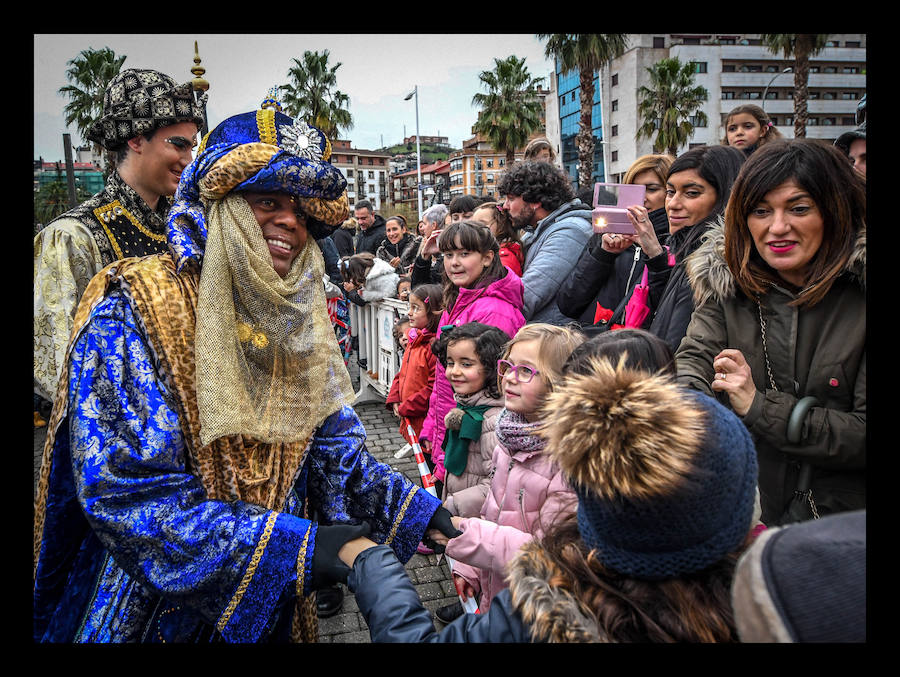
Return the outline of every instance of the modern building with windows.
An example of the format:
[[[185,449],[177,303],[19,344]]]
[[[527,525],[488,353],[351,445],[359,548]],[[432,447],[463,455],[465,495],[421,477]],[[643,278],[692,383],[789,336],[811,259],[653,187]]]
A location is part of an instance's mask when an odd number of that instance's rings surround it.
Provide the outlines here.
[[[621,181],[630,165],[640,156],[652,152],[652,139],[635,139],[641,122],[638,113],[638,88],[649,84],[648,68],[663,58],[677,57],[682,63],[693,63],[695,71],[695,83],[706,88],[709,97],[702,109],[708,119],[702,127],[697,117],[693,136],[678,152],[697,146],[719,144],[725,136],[724,122],[729,112],[738,105],[752,103],[762,106],[784,137],[793,138],[793,74],[784,70],[793,67],[793,59],[772,52],[763,45],[760,34],[628,34],[628,49],[595,77],[594,114],[592,123],[595,140],[594,180],[601,180],[605,166],[609,182]],[[825,48],[810,60],[807,137],[829,141],[854,128],[856,104],[866,91],[866,34],[832,34]],[[577,182],[577,150],[573,141],[578,129],[580,87],[577,71],[562,76],[557,65],[552,84],[559,112],[559,132],[551,139],[561,147],[564,168]]]

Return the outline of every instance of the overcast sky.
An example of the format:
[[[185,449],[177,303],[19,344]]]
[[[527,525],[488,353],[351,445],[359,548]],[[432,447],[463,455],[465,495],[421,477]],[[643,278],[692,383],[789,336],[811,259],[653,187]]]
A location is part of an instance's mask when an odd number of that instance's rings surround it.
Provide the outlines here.
[[[123,68],[155,68],[182,82],[192,79],[194,40],[198,42],[204,78],[210,82],[208,111],[210,129],[229,115],[256,109],[271,86],[286,84],[292,57],[300,58],[303,52],[330,50],[329,64],[342,63],[337,72],[337,88],[349,96],[354,128],[341,136],[349,138],[356,149],[372,149],[401,142],[404,136],[416,134],[415,100],[402,100],[418,84],[419,98],[419,130],[422,135],[444,135],[455,148],[469,136],[478,111],[471,103],[474,93],[481,91],[478,73],[494,68],[494,58],[523,57],[532,76],[545,78],[544,87],[548,86],[553,63],[544,57],[544,45],[532,34],[367,35],[363,34],[306,35],[150,34],[39,34],[34,36],[34,158],[41,156],[47,161],[63,160],[62,133],[69,132],[75,145],[82,141],[74,128],[65,130],[63,108],[69,100],[56,92],[66,83],[67,62],[85,49],[109,47],[118,55],[127,55]]]

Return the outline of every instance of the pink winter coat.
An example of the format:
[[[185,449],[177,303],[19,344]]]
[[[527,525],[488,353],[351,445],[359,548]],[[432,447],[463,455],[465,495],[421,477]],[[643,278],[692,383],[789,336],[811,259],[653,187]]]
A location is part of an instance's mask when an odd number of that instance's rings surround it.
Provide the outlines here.
[[[446,550],[447,556],[455,560],[454,573],[466,579],[481,596],[479,608],[483,613],[487,611],[494,596],[506,587],[506,567],[522,545],[543,534],[547,526],[569,514],[574,514],[577,507],[577,496],[564,479],[557,465],[540,451],[518,451],[512,454],[499,442],[493,454],[494,477],[479,518],[462,519],[459,527],[463,534],[449,541]]]
[[[524,301],[524,292],[521,278],[507,269],[506,276],[484,288],[474,289],[461,288],[455,304],[451,311],[443,311],[438,327],[452,324],[456,326],[470,322],[478,322],[499,328],[512,338],[526,322],[521,311]],[[434,478],[443,482],[445,477],[442,445],[444,434],[444,416],[455,406],[454,393],[446,377],[444,368],[438,360],[435,369],[435,380],[429,404],[429,410],[422,428],[420,440],[428,440],[431,444],[431,461],[435,465]],[[437,337],[442,335],[439,327]]]

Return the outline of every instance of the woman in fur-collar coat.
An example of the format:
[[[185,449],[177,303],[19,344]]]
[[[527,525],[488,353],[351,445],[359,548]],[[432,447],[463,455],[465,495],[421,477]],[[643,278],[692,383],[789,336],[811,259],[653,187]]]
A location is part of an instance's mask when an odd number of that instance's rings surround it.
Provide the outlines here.
[[[676,356],[679,380],[730,405],[754,436],[759,454],[762,521],[768,526],[782,524],[786,507],[797,487],[801,465],[811,466],[811,493],[818,515],[866,508],[866,202],[864,186],[853,174],[847,161],[831,149],[802,139],[769,143],[752,154],[735,184],[724,221],[712,229],[687,265],[697,307]],[[798,401],[810,395],[818,400],[802,420],[799,442],[788,442],[788,421]]]

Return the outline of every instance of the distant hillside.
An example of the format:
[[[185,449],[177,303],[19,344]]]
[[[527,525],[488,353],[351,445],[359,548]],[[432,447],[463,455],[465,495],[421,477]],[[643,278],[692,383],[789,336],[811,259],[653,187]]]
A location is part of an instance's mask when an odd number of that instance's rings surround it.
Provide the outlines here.
[[[422,143],[420,146],[421,160],[423,165],[432,163],[441,160],[447,160],[451,152],[457,150],[446,144]],[[393,155],[402,154],[410,154],[415,157],[416,151],[416,143],[404,144],[403,143],[379,149],[378,152],[388,153]]]

